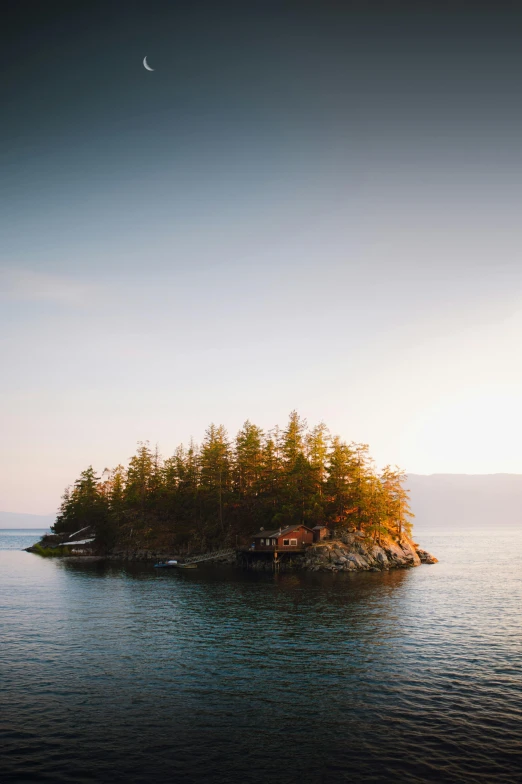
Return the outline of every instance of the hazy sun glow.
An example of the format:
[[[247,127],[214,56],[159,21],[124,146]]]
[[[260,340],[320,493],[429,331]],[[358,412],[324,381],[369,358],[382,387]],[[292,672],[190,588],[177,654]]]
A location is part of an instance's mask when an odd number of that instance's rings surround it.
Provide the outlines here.
[[[492,388],[487,390],[468,390],[441,399],[423,410],[413,418],[401,440],[401,453],[405,457],[410,453],[412,462],[415,456],[415,471],[421,473],[522,473],[522,458],[519,447],[522,437],[522,418],[520,410],[521,394],[512,391]]]

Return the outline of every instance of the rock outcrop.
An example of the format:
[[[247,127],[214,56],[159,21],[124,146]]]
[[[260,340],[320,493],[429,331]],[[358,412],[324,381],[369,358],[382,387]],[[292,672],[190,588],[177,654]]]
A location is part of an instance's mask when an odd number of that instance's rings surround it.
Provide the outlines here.
[[[419,549],[415,543],[406,538],[399,542],[389,540],[379,545],[362,537],[357,532],[344,535],[342,540],[336,541],[329,540],[318,543],[309,548],[302,558],[302,567],[312,571],[330,571],[334,572],[345,571],[353,572],[358,571],[381,571],[396,568],[418,567],[421,563],[428,564],[437,563],[437,559],[425,550]]]
[[[420,559],[421,563],[430,564],[438,563],[438,559],[436,558],[428,552],[422,549],[417,548],[416,552]]]

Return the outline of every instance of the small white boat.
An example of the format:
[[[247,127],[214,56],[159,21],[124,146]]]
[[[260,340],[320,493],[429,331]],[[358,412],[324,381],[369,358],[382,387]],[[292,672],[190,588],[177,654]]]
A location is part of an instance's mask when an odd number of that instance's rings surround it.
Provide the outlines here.
[[[155,564],[155,568],[169,568],[176,567],[179,565],[177,560],[169,560],[165,562],[159,562]]]
[[[165,562],[160,562],[154,565],[156,569],[157,568],[170,568],[189,569],[193,569],[197,568],[197,564],[187,563],[183,563],[176,560],[169,560]]]

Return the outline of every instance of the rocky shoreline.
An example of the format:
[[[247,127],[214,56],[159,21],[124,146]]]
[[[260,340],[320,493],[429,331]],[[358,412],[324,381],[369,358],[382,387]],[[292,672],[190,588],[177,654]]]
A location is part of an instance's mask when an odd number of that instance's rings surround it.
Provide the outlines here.
[[[345,535],[342,540],[334,541],[325,541],[315,544],[303,556],[303,568],[313,571],[351,572],[364,571],[386,571],[396,568],[409,568],[418,566],[422,564],[435,564],[439,560],[407,538],[403,538],[401,543],[389,540],[379,545],[356,533]]]
[[[405,536],[400,543],[391,539],[382,540],[379,544],[361,532],[352,531],[334,539],[325,539],[309,546],[304,553],[283,553],[277,563],[280,570],[303,570],[315,572],[336,572],[387,571],[391,569],[416,567],[422,564],[436,564],[438,559]],[[88,543],[84,541],[71,548],[67,554],[63,553],[63,545],[59,558],[101,558],[113,561],[127,561],[140,562],[165,561],[171,558],[183,560],[185,556],[157,549],[114,548],[111,552],[102,554],[98,552],[93,540]],[[271,570],[275,567],[273,557],[252,557],[252,553],[247,550],[230,550],[228,554],[215,558],[210,562],[217,565],[222,564],[257,570]],[[26,550],[32,552],[44,554],[36,545]]]
[[[297,569],[315,572],[338,572],[387,571],[393,569],[410,568],[426,564],[434,564],[438,562],[437,558],[406,537],[403,537],[402,542],[387,540],[378,544],[357,532],[353,532],[338,539],[321,541],[312,545],[303,554],[289,555],[280,560],[278,569],[283,570]],[[265,559],[254,559],[249,562],[249,568],[262,570],[273,568],[273,561]]]
[[[391,569],[416,567],[422,564],[436,564],[438,559],[409,539],[403,538],[401,543],[390,540],[378,544],[357,533],[345,534],[341,539],[327,540],[311,545],[304,554],[286,554],[279,562],[279,570],[303,570],[315,572],[336,572],[387,571]],[[162,561],[177,557],[183,560],[183,556],[150,550],[118,550],[105,557],[111,560],[138,561]],[[244,553],[218,557],[212,562],[216,565],[245,566]],[[249,559],[248,568],[256,570],[273,570],[273,562],[271,558]]]

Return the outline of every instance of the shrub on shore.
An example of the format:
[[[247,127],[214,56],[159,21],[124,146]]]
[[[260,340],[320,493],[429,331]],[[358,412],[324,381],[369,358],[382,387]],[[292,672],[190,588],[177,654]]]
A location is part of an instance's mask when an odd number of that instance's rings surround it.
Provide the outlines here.
[[[32,546],[32,552],[39,555],[43,557],[60,557],[68,554],[68,548],[62,547],[56,547],[52,548],[48,547],[43,547],[38,543]]]

